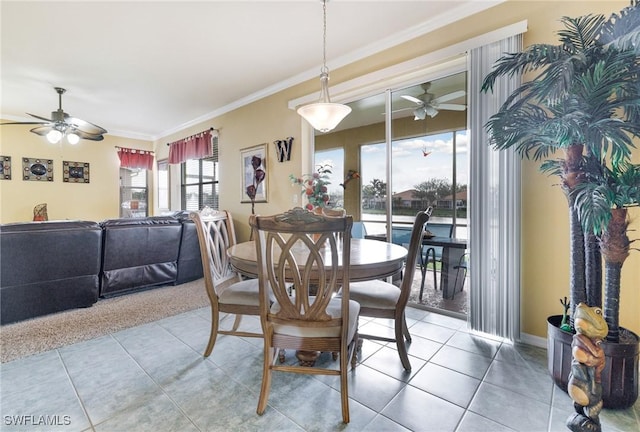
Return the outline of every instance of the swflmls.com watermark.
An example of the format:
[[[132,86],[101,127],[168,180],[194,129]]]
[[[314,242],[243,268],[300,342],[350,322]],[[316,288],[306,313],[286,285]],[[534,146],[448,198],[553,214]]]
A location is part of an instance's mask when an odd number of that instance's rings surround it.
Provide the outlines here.
[[[4,424],[8,426],[67,426],[71,424],[71,415],[4,415],[3,418]]]

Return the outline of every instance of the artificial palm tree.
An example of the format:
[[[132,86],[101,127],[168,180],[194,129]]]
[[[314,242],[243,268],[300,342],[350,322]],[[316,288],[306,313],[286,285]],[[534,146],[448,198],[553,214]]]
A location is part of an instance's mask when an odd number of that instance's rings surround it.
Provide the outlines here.
[[[620,280],[622,266],[629,254],[631,242],[627,235],[629,220],[627,216],[627,207],[640,205],[640,165],[634,165],[623,161],[615,164],[610,168],[603,164],[594,165],[587,173],[588,181],[581,184],[576,191],[575,206],[579,214],[584,228],[591,231],[600,238],[600,246],[605,264],[605,301],[604,306],[605,316],[609,329],[607,340],[618,343],[619,337],[619,318]]]
[[[491,117],[486,126],[490,137],[490,144],[497,149],[515,148],[524,158],[542,160],[541,171],[559,176],[569,205],[571,262],[570,275],[570,297],[572,309],[581,302],[596,306],[601,306],[602,270],[601,247],[612,234],[607,228],[599,231],[580,222],[580,209],[585,209],[587,205],[576,206],[577,191],[588,192],[583,183],[601,180],[589,172],[590,167],[603,165],[608,157],[616,167],[629,161],[634,138],[640,136],[640,62],[638,52],[640,44],[640,2],[632,0],[630,6],[606,19],[601,15],[588,15],[577,18],[563,17],[561,21],[565,28],[558,32],[560,45],[534,44],[522,52],[507,54],[498,60],[493,71],[484,78],[482,91],[491,91],[498,76],[538,72],[538,75],[515,90],[495,115]],[[554,154],[564,152],[564,158],[550,159]],[[607,289],[608,296],[616,291]],[[606,279],[606,283],[616,283],[611,279]],[[613,242],[624,241],[617,237]]]

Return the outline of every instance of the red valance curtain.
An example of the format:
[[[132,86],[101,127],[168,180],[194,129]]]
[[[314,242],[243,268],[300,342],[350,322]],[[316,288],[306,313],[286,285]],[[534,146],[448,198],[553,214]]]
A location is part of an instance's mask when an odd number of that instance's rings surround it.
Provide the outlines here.
[[[207,130],[195,135],[177,141],[169,144],[169,156],[168,160],[169,164],[179,164],[191,159],[200,159],[213,156],[212,137],[211,130]]]
[[[120,160],[120,164],[121,168],[146,169],[150,171],[153,167],[154,156],[153,152],[135,149],[124,148],[118,147],[118,156]]]

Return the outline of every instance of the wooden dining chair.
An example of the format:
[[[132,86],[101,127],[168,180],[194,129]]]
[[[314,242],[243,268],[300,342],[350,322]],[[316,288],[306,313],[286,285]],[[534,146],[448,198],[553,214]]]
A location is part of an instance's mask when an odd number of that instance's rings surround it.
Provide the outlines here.
[[[370,317],[392,319],[394,323],[395,338],[362,333],[358,335],[362,339],[367,339],[391,342],[395,342],[401,362],[405,370],[410,371],[411,366],[406,347],[405,342],[411,343],[411,337],[406,323],[405,312],[412,286],[418,255],[421,251],[423,228],[430,216],[424,210],[417,213],[412,228],[404,272],[400,287],[382,280],[376,280],[350,283],[350,298],[360,303],[360,315]]]
[[[352,369],[356,365],[355,348],[357,344],[358,303],[349,299],[349,265],[341,265],[350,262],[350,249],[352,220],[351,216],[331,217],[316,214],[300,208],[295,208],[282,214],[271,216],[250,216],[250,224],[257,234],[256,243],[260,296],[260,318],[265,337],[263,375],[257,413],[263,415],[267,405],[273,371],[313,374],[339,375],[342,406],[343,423],[349,423],[347,374],[350,360]],[[339,366],[337,370],[308,364],[304,362],[293,364],[280,364],[277,353],[282,349],[296,350],[300,353],[317,352],[337,352],[339,356]],[[269,286],[276,301],[270,306],[268,294]],[[289,294],[288,280],[293,282],[293,293]],[[341,286],[343,294],[340,298],[335,296]]]
[[[260,303],[257,279],[242,280],[241,276],[231,268],[226,250],[237,242],[232,218],[229,212],[206,209],[200,212],[191,212],[189,216],[196,226],[201,255],[205,286],[211,304],[211,328],[209,340],[204,353],[205,358],[210,355],[219,334],[247,337],[263,337],[263,333],[242,331],[238,330],[243,315],[253,315],[258,316],[260,312]],[[235,314],[234,322],[230,329],[220,329],[220,313]]]

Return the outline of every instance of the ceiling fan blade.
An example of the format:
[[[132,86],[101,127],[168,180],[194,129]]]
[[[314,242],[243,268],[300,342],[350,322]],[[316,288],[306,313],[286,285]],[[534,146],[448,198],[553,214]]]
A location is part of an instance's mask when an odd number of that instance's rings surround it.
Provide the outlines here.
[[[67,117],[66,122],[71,125],[75,128],[79,130],[88,134],[95,135],[99,135],[107,133],[107,130],[101,127],[89,122],[73,117]]]
[[[33,114],[29,113],[26,113],[29,115],[35,118],[48,122],[53,122],[53,120]]]
[[[462,111],[466,110],[466,105],[456,104],[438,104],[437,107],[441,110],[447,110]]]
[[[413,107],[405,107],[407,108],[402,108],[390,111],[393,113],[401,112],[405,111],[412,110],[415,108]],[[384,114],[383,112],[382,114]]]
[[[37,127],[30,130],[32,132],[38,135],[45,136],[46,136],[48,132],[50,132],[53,128],[50,126],[40,126],[42,127]]]
[[[50,122],[7,122],[5,123],[0,123],[0,125],[27,125],[46,124]]]
[[[80,137],[80,138],[88,140],[99,141],[103,140],[104,138],[102,134],[95,134],[89,133],[79,130],[73,130],[69,133],[74,133]]]
[[[454,92],[438,97],[432,102],[437,103],[445,102],[449,101],[465,96],[466,92],[462,90]]]
[[[401,95],[401,97],[407,100],[415,103],[419,105],[425,104],[423,103],[425,102],[415,97],[408,95]]]

